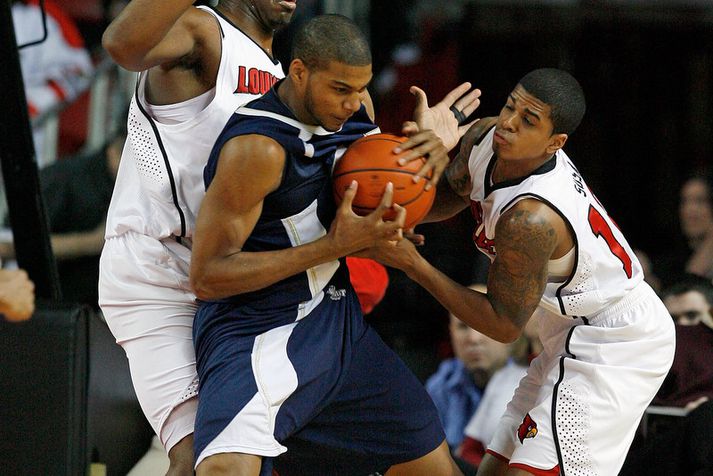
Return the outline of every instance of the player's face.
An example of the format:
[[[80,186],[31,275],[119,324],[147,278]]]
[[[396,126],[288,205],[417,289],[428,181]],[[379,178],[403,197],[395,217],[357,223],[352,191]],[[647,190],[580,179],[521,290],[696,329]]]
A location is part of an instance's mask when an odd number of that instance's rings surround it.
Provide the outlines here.
[[[540,161],[550,157],[557,149],[561,147],[566,139],[566,134],[553,134],[553,125],[550,117],[551,107],[527,92],[522,86],[518,85],[510,94],[498,117],[493,144],[493,149],[499,159],[507,161]]]
[[[510,353],[510,345],[499,342],[471,328],[464,323],[453,316],[450,316],[450,328],[451,340],[455,356],[463,362],[468,370],[472,372],[483,371],[490,374],[504,365],[508,358]]]
[[[680,325],[697,325],[702,322],[713,329],[713,319],[711,316],[711,307],[707,302],[703,294],[697,291],[691,291],[678,295],[668,295],[663,302],[676,323]]]
[[[343,63],[332,61],[327,68],[310,71],[306,87],[304,99],[304,108],[314,124],[320,125],[328,131],[337,131],[354,113],[358,111],[366,95],[366,89],[372,77],[371,65],[363,66],[351,66]]]
[[[297,0],[250,0],[251,5],[253,5],[257,15],[262,24],[267,28],[273,30],[278,29],[289,24],[297,5]]]
[[[703,238],[713,227],[713,211],[711,205],[711,201],[710,192],[705,181],[698,178],[694,178],[687,181],[681,189],[681,195],[679,213],[682,231],[687,238]]]

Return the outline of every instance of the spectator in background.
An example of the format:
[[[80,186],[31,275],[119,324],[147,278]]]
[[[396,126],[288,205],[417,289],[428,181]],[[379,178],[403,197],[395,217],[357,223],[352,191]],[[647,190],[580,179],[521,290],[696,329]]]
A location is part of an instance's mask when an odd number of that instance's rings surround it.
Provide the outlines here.
[[[713,318],[710,310],[713,305],[713,285],[708,279],[693,275],[688,275],[663,292],[663,301],[676,323],[676,350],[673,365],[661,388],[654,399],[653,404],[660,405],[692,408],[707,400],[713,399]]]
[[[34,311],[35,306],[34,285],[29,279],[25,270],[14,270],[0,269],[0,313],[6,320],[15,322],[22,321],[29,319]]]
[[[495,372],[507,365],[510,354],[510,345],[498,342],[469,327],[451,314],[449,328],[454,357],[443,361],[435,374],[430,377],[426,383],[426,388],[436,406],[446,434],[446,440],[453,453],[463,441],[465,427],[478,408],[486,386]],[[484,285],[475,285],[470,288],[484,291]]]
[[[45,0],[47,31],[47,38],[40,43],[20,49],[20,62],[30,118],[34,118],[39,116],[61,102],[74,100],[89,86],[93,69],[91,58],[84,46],[84,42],[74,22],[51,0]],[[12,14],[17,44],[22,45],[41,40],[44,34],[41,9],[37,0],[20,1],[14,0],[12,6]],[[42,157],[43,138],[40,131],[34,130],[33,135],[37,156]],[[39,162],[40,167],[48,164]]]
[[[42,195],[45,202],[51,236],[51,244],[57,261],[62,294],[65,301],[88,304],[98,309],[98,286],[99,258],[104,241],[104,231],[107,212],[126,135],[125,130],[121,130],[103,147],[95,153],[62,159],[40,170],[40,182]],[[0,257],[14,257],[12,244],[3,242],[0,246]]]
[[[673,365],[661,388],[651,403],[653,407],[673,407],[682,409],[684,416],[666,416],[677,412],[661,408],[647,416],[647,434],[638,436],[628,456],[621,476],[637,476],[642,468],[657,468],[657,473],[669,476],[700,476],[713,474],[713,320],[710,313],[713,302],[713,285],[708,279],[688,274],[662,293],[663,301],[676,323],[676,349]]]
[[[47,30],[47,38],[40,43],[19,50],[20,62],[30,118],[34,118],[65,100],[69,101],[75,98],[88,87],[93,67],[89,54],[84,48],[82,38],[74,24],[52,0],[45,0]],[[17,45],[23,45],[41,40],[44,33],[41,10],[37,0],[22,1],[12,0],[11,10]],[[43,166],[50,162],[41,160],[44,141],[41,129],[35,129],[33,133],[34,147],[39,166]],[[0,220],[4,221],[7,213],[4,184],[0,174]]]
[[[536,309],[532,317],[528,322],[521,337],[511,346],[511,357],[505,366],[497,370],[488,382],[477,410],[464,429],[464,440],[457,452],[458,456],[464,461],[477,469],[481,462],[488,444],[495,433],[498,424],[520,381],[526,374],[529,363],[542,351],[542,344],[539,338],[539,323],[541,310]]]
[[[713,279],[713,193],[713,179],[710,175],[702,174],[696,174],[686,180],[680,190],[679,217],[680,227],[684,245],[673,245],[668,253],[657,260],[656,266],[665,286],[675,284],[672,282],[666,282],[666,278],[676,277],[685,272]]]
[[[713,183],[710,176],[694,176],[685,182],[681,190],[680,215],[681,227],[691,252],[685,264],[685,271],[691,273],[713,279],[713,200],[712,187]]]
[[[59,160],[40,171],[40,185],[47,209],[53,250],[58,260],[58,270],[63,296],[66,301],[86,303],[98,309],[98,292],[99,258],[103,246],[106,217],[126,136],[124,121],[120,121],[121,129],[99,150],[93,153]]]

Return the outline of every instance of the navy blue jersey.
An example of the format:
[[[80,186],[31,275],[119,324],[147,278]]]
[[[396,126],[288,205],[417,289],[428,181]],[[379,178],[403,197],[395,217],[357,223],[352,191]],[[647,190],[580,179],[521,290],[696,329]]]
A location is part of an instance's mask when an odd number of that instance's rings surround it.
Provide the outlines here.
[[[265,457],[261,474],[270,474],[271,459],[291,450],[275,463],[280,474],[366,475],[427,454],[444,440],[435,408],[422,386],[365,322],[344,264],[337,260],[316,266],[255,292],[200,304],[193,326],[200,397],[194,436],[197,464],[213,454],[228,452],[255,454]],[[264,199],[262,213],[242,249],[251,252],[286,249],[319,239],[327,233],[335,213],[330,174],[335,159],[355,140],[377,129],[362,107],[337,133],[299,123],[273,90],[236,111],[221,134],[207,164],[204,175],[206,186],[211,186],[221,148],[231,138],[246,134],[258,134],[273,138],[284,147],[287,156],[281,185]]]
[[[238,109],[228,122],[216,142],[204,171],[204,182],[208,188],[215,174],[221,149],[228,140],[240,135],[259,134],[272,138],[282,145],[286,153],[285,166],[281,183],[277,189],[265,197],[261,215],[242,249],[247,252],[280,250],[314,241],[325,235],[334,217],[336,207],[332,196],[331,173],[335,158],[357,139],[379,130],[369,118],[363,105],[337,132],[330,132],[319,126],[308,126],[298,121],[276,94],[279,83],[266,94]],[[306,315],[324,291],[349,288],[346,266],[337,260],[312,268],[260,290],[231,297],[203,305],[209,305],[214,318],[238,314],[249,331],[259,330],[252,326],[245,317],[255,313],[260,315],[260,327],[266,324],[270,327],[285,324],[283,316],[277,322],[271,322],[271,316],[282,316],[293,308],[295,319]]]

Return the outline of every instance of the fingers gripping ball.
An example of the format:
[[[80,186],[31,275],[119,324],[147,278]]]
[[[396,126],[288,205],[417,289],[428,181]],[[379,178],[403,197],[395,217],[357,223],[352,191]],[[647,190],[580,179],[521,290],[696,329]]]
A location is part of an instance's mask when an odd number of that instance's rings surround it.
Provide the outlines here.
[[[378,207],[387,183],[393,182],[393,201],[406,209],[406,220],[404,228],[412,228],[424,218],[432,206],[435,195],[435,188],[425,189],[429,176],[414,183],[413,178],[425,163],[426,159],[422,157],[402,166],[397,163],[402,154],[394,154],[393,149],[408,138],[382,133],[367,136],[354,142],[337,163],[333,172],[333,188],[336,202],[341,203],[344,193],[354,179],[359,185],[353,203],[353,211],[360,215],[366,215]],[[389,211],[383,216],[387,220],[395,216],[395,212]]]

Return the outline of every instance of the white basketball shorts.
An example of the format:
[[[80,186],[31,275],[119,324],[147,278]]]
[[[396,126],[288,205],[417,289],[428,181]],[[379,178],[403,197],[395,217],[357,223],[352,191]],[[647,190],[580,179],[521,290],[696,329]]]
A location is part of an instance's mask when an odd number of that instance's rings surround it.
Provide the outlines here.
[[[664,305],[647,284],[643,282],[617,303],[589,319],[576,318],[569,321],[553,314],[543,313],[540,329],[545,350],[532,362],[527,374],[520,383],[488,447],[488,452],[503,460],[508,460],[510,466],[524,469],[536,475],[607,476],[618,474],[644,411],[661,385],[672,363],[675,346],[674,324]]]
[[[196,308],[195,297],[190,290],[188,279],[190,251],[172,240],[160,241],[144,235],[131,232],[106,240],[100,262],[99,303],[107,323],[117,342],[125,350],[135,391],[143,411],[167,452],[184,437],[193,433],[197,403],[198,380],[195,365],[195,355],[192,337],[192,326]]]

